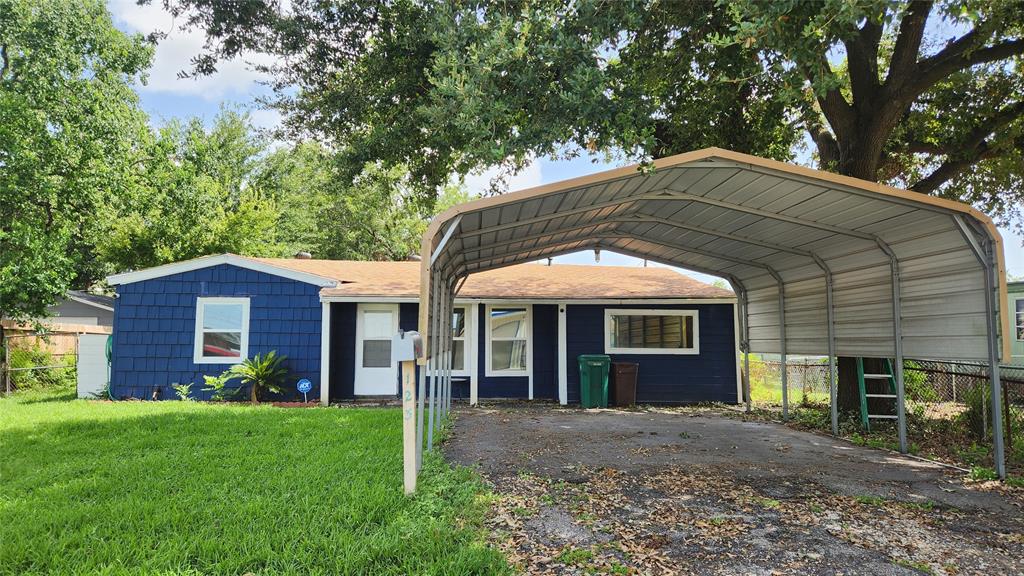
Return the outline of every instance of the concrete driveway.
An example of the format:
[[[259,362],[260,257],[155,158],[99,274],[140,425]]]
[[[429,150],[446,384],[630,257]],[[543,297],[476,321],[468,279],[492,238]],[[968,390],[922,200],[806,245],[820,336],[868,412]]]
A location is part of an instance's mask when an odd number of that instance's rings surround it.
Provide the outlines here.
[[[478,468],[498,494],[489,522],[493,539],[525,573],[696,573],[700,574],[839,573],[909,574],[1024,573],[1024,524],[1021,520],[1021,499],[991,486],[966,486],[960,473],[932,464],[769,423],[743,421],[739,414],[691,410],[643,411],[589,411],[523,404],[458,409],[454,433],[444,450],[451,461]]]

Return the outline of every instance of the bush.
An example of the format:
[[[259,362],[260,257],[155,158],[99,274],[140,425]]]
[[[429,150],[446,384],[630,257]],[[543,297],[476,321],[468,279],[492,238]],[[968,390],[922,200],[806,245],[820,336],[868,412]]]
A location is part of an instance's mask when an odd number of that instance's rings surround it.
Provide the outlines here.
[[[904,386],[906,397],[911,400],[924,403],[936,402],[940,400],[938,391],[928,383],[926,374],[920,370],[920,365],[913,361],[904,361]]]
[[[57,389],[75,388],[77,383],[76,362],[76,355],[55,356],[37,343],[31,348],[10,348],[11,388],[17,390],[53,388]],[[29,370],[25,368],[45,367],[56,366],[58,368],[42,368]]]

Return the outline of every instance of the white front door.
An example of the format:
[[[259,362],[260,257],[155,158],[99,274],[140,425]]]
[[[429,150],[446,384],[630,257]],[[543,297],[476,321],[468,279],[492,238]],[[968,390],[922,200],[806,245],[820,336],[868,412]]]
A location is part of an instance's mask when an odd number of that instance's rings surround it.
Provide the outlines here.
[[[358,304],[357,309],[356,348],[356,362],[354,388],[354,395],[397,395],[397,366],[391,361],[391,339],[399,330],[399,306],[392,304]]]

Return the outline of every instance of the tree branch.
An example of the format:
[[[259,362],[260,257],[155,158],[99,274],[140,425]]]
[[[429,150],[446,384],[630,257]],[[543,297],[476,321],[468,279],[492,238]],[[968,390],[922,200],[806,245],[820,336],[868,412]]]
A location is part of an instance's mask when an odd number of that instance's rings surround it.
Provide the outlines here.
[[[992,133],[1024,116],[1024,100],[1005,106],[988,119],[969,132],[962,138],[939,143],[927,142],[916,137],[912,134],[907,137],[904,151],[910,153],[919,153],[937,155],[961,155],[964,151],[969,152],[983,145],[987,146],[986,140]]]
[[[887,77],[885,82],[886,86],[893,86],[903,83],[908,76],[914,72],[917,67],[917,61],[927,20],[934,3],[930,0],[914,0],[907,9],[900,23],[898,35],[895,43]]]
[[[825,118],[831,127],[837,139],[844,140],[853,134],[856,121],[856,115],[852,107],[843,95],[839,87],[831,87],[823,94],[818,94],[815,90],[815,98]],[[823,76],[834,73],[833,72],[825,54],[821,53],[817,63],[817,68],[821,73],[816,73],[814,67],[805,65],[801,67],[804,75],[813,87],[824,80]]]
[[[958,40],[941,52],[921,62],[918,67],[920,71],[912,81],[908,82],[907,86],[910,97],[914,97],[926,91],[940,81],[955,72],[976,65],[1005,59],[1019,55],[1024,54],[1024,40],[1016,39],[967,52],[969,45]],[[975,35],[973,31],[964,37]]]
[[[974,153],[953,158],[949,158],[929,175],[910,187],[911,190],[925,194],[932,194],[941,186],[981,161],[999,156],[1002,152],[990,148],[986,143],[982,143]]]
[[[0,45],[0,59],[2,59],[2,66],[0,66],[0,79],[3,79],[6,75],[10,67],[10,62],[8,54],[6,45]]]
[[[883,33],[883,27],[879,24],[869,20],[861,28],[858,35],[844,42],[848,58],[848,66],[854,106],[866,104],[872,100],[879,86],[878,63],[878,57],[879,43]]]

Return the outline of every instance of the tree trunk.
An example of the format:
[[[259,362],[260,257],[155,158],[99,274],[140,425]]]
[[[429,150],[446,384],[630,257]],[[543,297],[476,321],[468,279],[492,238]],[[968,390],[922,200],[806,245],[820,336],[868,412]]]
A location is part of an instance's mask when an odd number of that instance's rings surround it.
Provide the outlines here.
[[[251,404],[257,404],[258,400],[257,393],[258,389],[257,385],[253,382],[250,389],[250,400]]]
[[[839,412],[845,414],[854,414],[859,416],[860,404],[858,383],[855,357],[839,357],[837,366],[838,376],[838,392],[837,401]],[[894,413],[894,402],[889,399],[869,398],[868,402],[869,414],[887,414]],[[864,373],[875,374],[886,373],[887,369],[884,358],[872,358],[864,357]],[[868,393],[891,393],[885,380],[866,381],[866,389]]]

